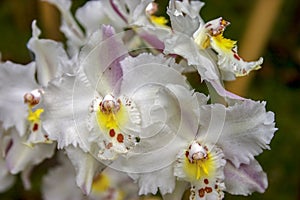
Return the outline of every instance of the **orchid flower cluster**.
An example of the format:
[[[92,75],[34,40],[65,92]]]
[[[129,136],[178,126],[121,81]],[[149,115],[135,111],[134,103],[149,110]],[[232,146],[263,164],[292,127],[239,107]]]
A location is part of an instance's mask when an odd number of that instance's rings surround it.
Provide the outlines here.
[[[17,64],[9,61],[0,63],[0,115],[1,127],[0,190],[5,191],[14,183],[15,175],[20,173],[25,187],[30,188],[30,176],[33,172],[34,167],[55,156],[57,165],[51,167],[42,179],[41,189],[44,199],[137,199],[138,195],[159,194],[165,199],[181,199],[184,193],[189,195],[190,200],[223,199],[225,192],[236,195],[248,195],[254,192],[264,192],[268,185],[266,174],[255,158],[265,149],[269,149],[269,144],[276,130],[274,122],[274,113],[266,111],[266,103],[240,97],[227,91],[223,85],[223,80],[230,81],[260,68],[263,58],[250,62],[244,61],[238,54],[236,41],[225,38],[222,34],[230,23],[221,17],[205,23],[199,14],[204,4],[202,1],[171,0],[167,8],[169,20],[156,14],[159,5],[151,0],[112,0],[88,1],[73,14],[70,10],[71,0],[45,0],[57,7],[61,14],[62,21],[61,30],[66,38],[66,43],[40,38],[41,32],[34,20],[32,24],[32,36],[27,46],[34,56],[34,61],[26,65]],[[209,93],[193,88],[186,77],[190,73],[198,73],[201,78],[199,84],[207,86]]]

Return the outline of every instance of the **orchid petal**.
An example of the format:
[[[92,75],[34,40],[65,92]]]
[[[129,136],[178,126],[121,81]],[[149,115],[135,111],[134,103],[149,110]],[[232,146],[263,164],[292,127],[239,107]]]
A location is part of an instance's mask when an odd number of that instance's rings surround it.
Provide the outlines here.
[[[176,155],[180,149],[186,147],[186,137],[190,140],[194,138],[194,134],[186,135],[188,131],[195,133],[198,127],[198,120],[197,116],[199,105],[198,100],[199,98],[199,102],[204,102],[203,96],[193,95],[193,92],[188,90],[182,86],[174,85],[170,84],[159,90],[153,90],[153,97],[158,98],[153,102],[149,100],[148,102],[144,101],[145,105],[141,104],[142,105],[149,108],[145,110],[141,107],[144,111],[140,114],[147,116],[148,111],[150,115],[147,119],[153,122],[155,125],[144,123],[144,127],[140,136],[141,140],[126,158],[120,158],[113,163],[112,166],[120,170],[132,173],[146,173],[150,171],[155,171],[169,165],[171,163],[176,159]],[[137,103],[138,105],[143,102],[143,92],[141,95],[137,95]],[[135,165],[132,163],[139,163],[139,165]],[[149,97],[145,95],[146,100]],[[164,123],[157,123],[161,121]],[[163,160],[160,158],[164,157]]]
[[[43,177],[42,182],[42,191],[43,199],[48,200],[58,199],[61,200],[70,200],[68,199],[76,200],[80,200],[84,199],[84,195],[80,189],[76,184],[75,171],[71,163],[64,155],[61,165],[49,170],[47,174]]]
[[[92,156],[91,154],[83,152],[80,148],[75,148],[71,146],[65,148],[67,154],[75,168],[76,174],[76,183],[82,190],[84,194],[89,194],[91,191],[93,180],[96,174],[97,174],[103,170],[106,166],[101,163]]]
[[[30,179],[31,174],[34,167],[35,166],[28,166],[28,167],[23,170],[22,170],[21,174],[21,178],[23,185],[26,190],[30,190],[32,186]]]
[[[247,75],[253,70],[257,70],[261,68],[261,66],[260,66],[263,62],[263,58],[259,58],[257,61],[247,62],[242,59],[238,54],[237,52],[237,48],[235,45],[234,41],[225,38],[224,39],[222,35],[220,35],[211,38],[211,46],[218,54],[218,65],[221,70],[225,72],[223,75],[227,74],[229,75],[223,76],[224,81],[225,80],[233,80],[232,76],[234,75],[238,77]],[[230,47],[222,47],[226,45],[227,41],[229,41],[228,43],[232,42],[234,46]],[[229,74],[231,73],[232,75]]]
[[[107,15],[107,9],[104,5],[104,1],[88,1],[81,7],[77,9],[75,14],[76,18],[85,29],[87,37],[88,36],[89,36],[99,28],[101,24],[110,24],[110,20]]]
[[[170,17],[172,28],[173,30],[182,34],[187,34],[185,35],[191,36],[196,30],[199,26],[202,20],[199,15],[200,10],[204,5],[204,3],[199,1],[200,2],[192,1],[190,5],[190,3],[186,1],[181,2],[179,1],[170,1],[169,6],[167,12]]]
[[[123,79],[121,89],[122,93],[124,93],[130,96],[133,95],[136,91],[141,90],[149,86],[154,85],[159,85],[163,88],[165,84],[176,84],[181,85],[186,88],[190,88],[187,82],[185,77],[181,75],[181,70],[178,66],[173,59],[167,59],[160,55],[156,56],[149,54],[143,53],[136,57],[128,57],[124,59],[121,63],[123,71]]]
[[[55,147],[55,143],[51,144],[38,144],[31,147],[28,146],[23,143],[27,141],[25,139],[20,137],[17,133],[15,129],[12,129],[11,132],[12,141],[12,145],[9,149],[7,154],[5,158],[7,167],[12,174],[16,174],[31,166],[37,165],[45,159],[53,156]]]
[[[189,184],[188,182],[182,181],[178,181],[177,179],[175,188],[173,192],[169,194],[161,195],[163,196],[163,200],[182,200],[183,195],[186,189],[188,188]]]
[[[3,128],[7,129],[13,126],[15,126],[21,137],[25,134],[27,121],[26,120],[28,107],[24,102],[24,97],[25,93],[29,92],[39,87],[36,82],[34,78],[35,70],[35,63],[31,63],[25,66],[17,64],[12,63],[8,61],[0,64],[0,111],[0,119],[3,123]]]
[[[6,166],[5,161],[2,157],[1,155],[0,158],[0,192],[4,192],[5,191],[11,187],[15,181],[15,176],[9,173],[9,171]]]
[[[50,82],[48,86],[45,90],[45,93],[43,97],[43,103],[45,110],[44,114],[42,115],[43,127],[48,134],[50,139],[58,142],[58,148],[62,148],[67,146],[71,144],[76,147],[78,144],[86,151],[88,148],[87,143],[84,139],[86,138],[86,134],[88,134],[87,121],[91,99],[93,99],[93,93],[92,89],[84,84],[80,79],[75,76],[65,74],[61,78],[57,78]]]
[[[225,179],[226,191],[232,194],[237,195],[248,195],[255,191],[262,193],[265,191],[268,186],[268,182],[266,174],[262,169],[258,162],[254,159],[248,164],[241,164],[237,169],[231,162],[227,162],[224,172],[226,177]]]
[[[173,192],[173,191],[175,187],[175,176],[173,176],[173,172],[172,165],[169,166],[164,168],[160,170],[149,173],[139,174],[135,174],[133,173],[128,175],[132,178],[138,183],[140,189],[139,190],[139,195],[148,194],[150,193],[155,194],[158,192],[158,188],[162,195]]]
[[[214,141],[222,148],[226,158],[229,159],[237,168],[242,163],[249,164],[251,160],[253,160],[255,156],[261,153],[263,149],[269,149],[268,145],[270,142],[276,129],[274,126],[274,113],[265,111],[265,103],[256,102],[249,100],[245,100],[239,104],[226,108],[220,105],[203,106],[200,117],[200,122],[202,126],[202,133],[206,132],[205,141]],[[222,113],[227,116],[222,117],[215,117],[214,123],[211,120],[212,113]],[[215,129],[211,129],[208,133],[207,131],[210,123],[213,123],[220,128],[216,131],[212,131]]]
[[[118,95],[119,83],[123,74],[119,62],[123,57],[127,55],[127,50],[123,44],[121,38],[121,34],[115,34],[113,27],[109,26],[102,26],[101,30],[94,33],[91,37],[88,42],[80,52],[80,65],[83,69],[91,85],[95,86],[97,91],[103,96],[114,91],[115,95]]]
[[[39,39],[40,31],[36,24],[36,21],[33,21],[32,26],[33,37],[29,41],[27,45],[30,50],[34,53],[37,67],[37,78],[40,85],[46,86],[49,81],[54,78],[58,75],[68,71],[67,69],[64,69],[63,63],[67,63],[68,57],[64,49],[62,44],[51,40],[43,39]]]
[[[131,7],[135,9],[132,9],[131,15],[129,23],[130,25],[145,26],[149,24],[149,19],[147,15],[146,14],[146,10],[147,6],[154,0],[141,0],[138,5],[132,6]],[[128,5],[130,1],[130,0],[128,1]]]
[[[197,69],[200,75],[202,80],[206,80],[210,82],[212,80],[218,80],[219,78],[219,73],[216,65],[213,61],[213,59],[207,52],[201,51],[199,49],[191,38],[183,34],[179,33],[178,34],[165,41],[165,48],[164,53],[171,54],[175,54],[183,56],[187,61],[189,65],[194,65]]]

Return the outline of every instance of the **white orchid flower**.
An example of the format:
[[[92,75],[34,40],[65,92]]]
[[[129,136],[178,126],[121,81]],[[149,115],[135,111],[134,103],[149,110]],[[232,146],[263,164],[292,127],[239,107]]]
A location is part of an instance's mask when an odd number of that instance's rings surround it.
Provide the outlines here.
[[[204,24],[201,24],[199,28],[193,35],[195,42],[201,49],[205,49],[210,47],[217,52],[218,56],[218,61],[217,63],[220,69],[224,73],[233,73],[236,77],[248,75],[252,70],[256,70],[261,68],[261,64],[263,63],[263,59],[260,57],[258,61],[248,62],[245,61],[238,55],[237,50],[236,41],[231,40],[223,37],[223,33],[225,29],[230,23],[226,21],[221,17],[210,21]],[[225,79],[227,78],[223,76]]]
[[[260,192],[264,192],[267,187],[267,179],[266,175],[254,157],[260,154],[264,149],[268,149],[271,140],[276,129],[274,126],[274,113],[265,111],[265,103],[249,101],[245,101],[227,108],[222,105],[211,105],[203,106],[200,111],[200,127],[198,132],[193,141],[187,146],[185,150],[178,154],[177,162],[175,165],[174,173],[179,179],[187,181],[191,183],[191,196],[195,199],[223,199],[223,190],[233,194],[248,195],[255,191]]]
[[[224,80],[232,80],[236,78],[234,77],[247,75],[250,71],[259,69],[263,61],[262,57],[258,61],[248,62],[244,61],[237,53],[237,49],[236,42],[223,37],[224,29],[230,24],[222,18],[218,18],[205,23],[199,15],[200,10],[204,4],[198,1],[183,1],[183,2],[172,0],[169,5],[168,12],[171,22],[174,34],[170,39],[165,41],[165,52],[168,53],[178,54],[186,59],[190,65],[194,65],[203,79],[211,82],[219,77]],[[213,60],[210,64],[208,60]],[[194,6],[195,3],[198,6]]]
[[[139,142],[141,131],[144,126],[148,126],[151,122],[144,119],[150,114],[142,110],[160,106],[159,101],[155,99],[161,89],[166,84],[179,84],[189,89],[189,86],[175,63],[172,59],[167,59],[162,56],[155,56],[148,54],[142,54],[136,57],[123,58],[128,55],[127,49],[123,45],[119,35],[115,35],[112,27],[104,26],[99,31],[95,32],[80,53],[79,61],[80,70],[77,76],[70,76],[66,75],[53,81],[45,91],[44,100],[45,107],[44,124],[44,128],[49,134],[49,138],[58,142],[58,147],[63,148],[71,144],[76,148],[78,144],[85,151],[92,151],[100,160],[115,160],[119,154],[125,154],[134,146]]]
[[[176,161],[156,170],[146,170],[153,169],[153,163],[161,162],[162,157],[158,154],[154,153],[148,157],[139,157],[134,160],[143,163],[142,159],[148,159],[152,162],[143,164],[144,172],[130,173],[131,177],[139,183],[140,190],[140,194],[155,193],[159,190],[165,197],[165,199],[179,199],[188,185],[184,183],[190,183],[191,199],[222,199],[224,196],[223,190],[233,194],[248,195],[255,191],[264,192],[267,187],[267,179],[266,175],[254,157],[260,154],[263,150],[269,148],[269,144],[276,129],[274,126],[274,113],[265,111],[265,103],[256,102],[247,100],[231,106],[227,107],[220,104],[208,105],[203,105],[206,99],[198,98],[203,100],[199,101],[200,111],[193,107],[182,107],[183,112],[191,116],[184,116],[180,127],[180,132],[177,140],[173,140],[172,148],[166,148],[165,150]],[[195,97],[190,97],[186,96],[187,101],[192,102],[196,100]],[[177,177],[180,187],[175,186],[174,174]],[[128,163],[134,161],[129,159]],[[199,125],[198,129],[195,123]],[[177,156],[173,155],[177,152]],[[166,143],[170,141],[165,140]]]
[[[36,21],[32,22],[32,37],[28,43],[28,47],[35,56],[35,61],[26,65],[15,64],[9,61],[0,64],[1,73],[0,78],[1,83],[0,90],[1,97],[0,118],[3,124],[3,128],[8,132],[6,139],[10,141],[10,144],[6,150],[5,156],[5,160],[7,167],[11,173],[16,174],[20,172],[27,171],[24,176],[25,183],[25,187],[30,187],[30,183],[28,179],[31,168],[53,155],[56,144],[49,140],[48,135],[42,126],[41,114],[45,111],[40,102],[43,89],[52,78],[56,77],[65,72],[72,73],[74,69],[72,69],[72,62],[68,57],[63,48],[63,44],[50,40],[39,38],[41,32],[36,25]],[[37,82],[35,79],[35,73],[37,77]]]

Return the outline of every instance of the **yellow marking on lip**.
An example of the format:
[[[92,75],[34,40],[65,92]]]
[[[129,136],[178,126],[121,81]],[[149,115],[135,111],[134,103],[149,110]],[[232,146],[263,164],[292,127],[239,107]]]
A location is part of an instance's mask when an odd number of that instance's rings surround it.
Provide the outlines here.
[[[113,112],[105,113],[98,109],[97,114],[97,120],[98,124],[103,130],[107,130],[116,129],[121,126],[122,126],[127,122],[128,118],[127,114],[126,109],[121,103],[120,105],[120,109],[116,112],[115,113]]]
[[[220,49],[220,50],[228,53],[231,52],[231,51],[234,47],[236,45],[236,41],[231,40],[226,38],[224,38],[222,34],[219,34],[219,35],[211,37],[212,39],[212,41],[216,47]]]
[[[213,176],[215,169],[215,165],[213,160],[211,158],[209,153],[206,159],[196,160],[192,163],[190,162],[189,161],[187,157],[185,157],[184,166],[184,170],[190,180],[198,180],[204,177],[204,176],[207,177]]]

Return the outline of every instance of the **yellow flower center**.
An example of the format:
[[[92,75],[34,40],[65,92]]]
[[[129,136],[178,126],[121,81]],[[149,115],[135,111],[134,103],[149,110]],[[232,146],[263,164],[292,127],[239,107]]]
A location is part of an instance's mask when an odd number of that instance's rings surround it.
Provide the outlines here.
[[[40,121],[40,116],[42,112],[43,114],[44,110],[45,109],[41,109],[41,108],[34,111],[33,113],[32,108],[31,106],[27,106],[29,107],[28,112],[27,120],[32,123],[39,123]]]
[[[236,44],[236,41],[231,40],[226,38],[224,38],[222,34],[221,34],[211,37],[212,41],[217,48],[221,49],[221,51],[231,53],[232,50]]]
[[[125,127],[126,123],[128,123],[129,117],[129,115],[126,108],[119,98],[117,100],[111,95],[106,95],[102,101],[97,105],[96,116],[97,121],[98,125],[102,131],[108,135],[111,138],[118,143],[123,143],[125,139],[124,133],[122,128]],[[114,143],[108,143],[107,146],[108,149],[115,145],[112,144]],[[131,105],[131,101],[129,99],[127,103],[126,101],[126,105]]]
[[[103,192],[107,190],[110,186],[110,181],[108,176],[102,173],[96,177],[93,181],[92,188],[93,192]]]
[[[150,19],[153,24],[160,26],[167,26],[168,21],[165,17],[161,16],[150,15]]]
[[[145,11],[149,18],[152,23],[159,26],[167,27],[168,20],[165,17],[161,16],[157,16],[153,15],[158,11],[158,4],[154,2],[152,2],[147,5],[149,6],[147,6]]]
[[[45,110],[41,108],[34,111],[32,111],[32,106],[28,105],[28,114],[27,119],[30,124],[31,130],[31,131],[35,132],[39,130],[40,126],[41,123],[40,118],[41,113],[45,112],[43,111]]]
[[[103,197],[104,196],[100,196],[104,194],[105,198],[108,193],[110,194],[108,195],[112,195],[111,192],[115,193],[116,200],[123,200],[125,196],[124,192],[118,189],[114,183],[111,183],[109,176],[107,174],[101,173],[93,180],[92,187],[92,193],[96,195],[100,195],[99,198],[102,197],[101,200]]]
[[[198,180],[204,177],[208,177],[212,176],[215,169],[215,165],[213,160],[212,160],[209,152],[207,156],[208,157],[197,160],[194,160],[192,163],[186,156],[185,159],[184,170],[187,175],[189,179],[194,180]]]
[[[118,109],[111,109],[108,111],[103,111],[105,110],[101,109],[101,105],[97,113],[97,120],[98,124],[103,130],[107,130],[116,129],[122,126],[126,123],[127,119],[127,114],[126,110],[122,104],[118,104]]]
[[[211,154],[206,146],[202,146],[199,142],[195,141],[189,146],[189,147],[187,151],[185,152],[185,156],[183,168],[187,176],[191,181],[196,180],[196,181],[204,177],[209,177],[213,175],[216,167],[215,166],[214,159],[212,159]]]

